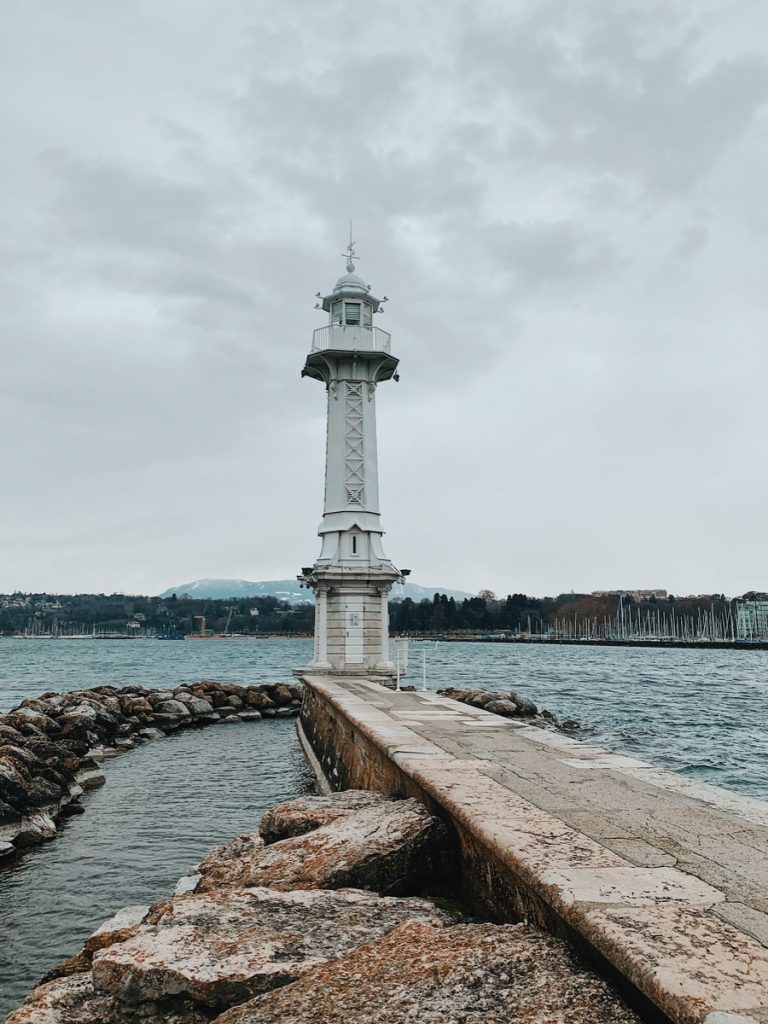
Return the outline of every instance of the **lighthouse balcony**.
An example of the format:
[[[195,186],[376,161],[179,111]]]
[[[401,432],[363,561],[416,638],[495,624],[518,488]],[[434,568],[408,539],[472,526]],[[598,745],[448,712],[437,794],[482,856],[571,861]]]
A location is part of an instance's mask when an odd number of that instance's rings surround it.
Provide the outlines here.
[[[354,324],[331,324],[313,331],[312,352],[316,352],[328,350],[343,351],[365,351],[390,353],[391,349],[391,334],[377,327]]]

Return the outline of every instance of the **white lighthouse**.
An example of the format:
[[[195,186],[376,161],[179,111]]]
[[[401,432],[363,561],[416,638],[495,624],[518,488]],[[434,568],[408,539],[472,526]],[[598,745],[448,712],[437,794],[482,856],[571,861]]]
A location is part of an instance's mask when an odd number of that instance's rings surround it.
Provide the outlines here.
[[[327,434],[324,512],[318,532],[323,543],[315,566],[303,569],[299,580],[314,591],[316,599],[314,660],[310,668],[328,673],[373,676],[395,674],[389,651],[388,595],[393,583],[403,581],[403,575],[384,554],[379,508],[375,405],[377,385],[396,376],[398,361],[391,353],[391,335],[372,324],[383,300],[373,297],[368,286],[355,272],[353,242],[345,256],[347,273],[338,280],[332,292],[317,304],[330,315],[328,324],[314,331],[312,346],[301,375],[324,382],[327,393]]]

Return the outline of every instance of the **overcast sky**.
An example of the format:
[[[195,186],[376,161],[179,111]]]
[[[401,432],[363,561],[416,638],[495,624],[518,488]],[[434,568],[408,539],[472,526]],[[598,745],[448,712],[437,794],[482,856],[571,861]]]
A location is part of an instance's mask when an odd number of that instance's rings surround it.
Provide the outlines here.
[[[288,578],[316,558],[322,502],[325,396],[320,384],[299,377],[313,329],[326,321],[312,306],[342,272],[349,217],[353,216],[362,277],[391,299],[381,326],[391,331],[403,378],[378,389],[381,495],[387,554],[425,585],[539,594],[621,587],[665,587],[678,594],[768,588],[766,471],[768,336],[768,5],[762,0],[375,2],[272,0],[7,0],[0,11],[0,437],[0,590],[155,592],[199,577]]]

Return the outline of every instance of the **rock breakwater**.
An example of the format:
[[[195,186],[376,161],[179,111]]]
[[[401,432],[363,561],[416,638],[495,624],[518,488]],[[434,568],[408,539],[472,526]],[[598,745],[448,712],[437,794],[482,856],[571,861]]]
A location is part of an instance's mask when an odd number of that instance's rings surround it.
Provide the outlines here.
[[[63,693],[48,692],[37,698],[28,699],[0,717],[0,859],[11,857],[28,847],[55,837],[58,822],[85,811],[81,798],[86,790],[105,784],[101,763],[142,743],[184,729],[297,715],[301,706],[302,686],[282,683],[247,686],[203,681],[166,690],[132,686],[121,688],[107,686]]]
[[[638,1024],[638,1019],[601,980],[579,963],[565,944],[526,925],[496,925],[475,922],[429,897],[432,885],[412,856],[414,833],[421,835],[421,855],[434,865],[453,865],[453,839],[443,824],[414,802],[362,792],[296,800],[272,810],[263,818],[259,832],[240,837],[213,852],[180,889],[190,890],[148,907],[126,907],[88,939],[81,952],[55,969],[7,1019],[7,1024],[237,1024],[359,1024],[451,1021],[455,1024],[496,1024],[523,1019],[529,1024]],[[281,866],[274,879],[262,871],[259,885],[248,884],[260,851],[272,852]],[[361,841],[376,814],[381,822],[370,850]],[[385,895],[395,877],[408,896]],[[349,876],[359,880],[356,888],[334,887]]]
[[[507,718],[527,719],[531,724],[558,728],[567,732],[578,730],[580,726],[578,722],[572,719],[559,720],[551,711],[538,708],[536,704],[513,690],[506,692],[491,691],[480,689],[460,689],[451,687],[436,691],[438,695],[448,697],[455,700]]]

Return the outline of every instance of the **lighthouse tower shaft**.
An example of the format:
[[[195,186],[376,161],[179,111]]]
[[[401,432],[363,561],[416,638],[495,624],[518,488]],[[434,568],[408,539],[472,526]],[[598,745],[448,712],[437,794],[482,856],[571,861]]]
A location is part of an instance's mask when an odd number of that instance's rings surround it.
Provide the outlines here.
[[[395,673],[389,653],[388,595],[393,583],[404,578],[384,554],[379,509],[375,407],[378,384],[395,376],[398,360],[391,355],[391,336],[371,323],[381,304],[355,272],[350,253],[346,275],[340,278],[331,294],[323,298],[321,307],[329,313],[329,325],[316,330],[302,375],[324,382],[327,392],[327,434],[324,515],[318,531],[323,545],[314,567],[304,569],[299,579],[314,591],[316,598],[314,669],[332,673],[391,676]]]

